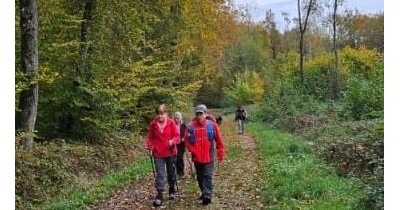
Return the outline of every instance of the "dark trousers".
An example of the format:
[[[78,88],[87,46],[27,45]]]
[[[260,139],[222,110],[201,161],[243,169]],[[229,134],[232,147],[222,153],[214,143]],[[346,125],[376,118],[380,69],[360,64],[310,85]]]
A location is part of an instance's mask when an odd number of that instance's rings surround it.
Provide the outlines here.
[[[174,189],[176,179],[175,174],[175,169],[176,155],[168,157],[163,158],[157,157],[154,158],[155,162],[156,174],[155,186],[157,190],[163,191],[164,190],[165,178],[165,171],[167,171],[167,176],[169,187],[169,189],[174,191],[175,187]]]
[[[198,163],[194,163],[196,171],[196,175],[199,187],[201,189],[202,195],[203,197],[210,198],[211,200],[213,187],[212,181],[212,177],[214,165],[214,161],[211,162],[206,164]]]
[[[184,159],[185,147],[184,143],[179,143],[181,144],[177,144],[177,148],[178,152],[177,155],[176,166],[177,174],[183,176],[184,174]]]

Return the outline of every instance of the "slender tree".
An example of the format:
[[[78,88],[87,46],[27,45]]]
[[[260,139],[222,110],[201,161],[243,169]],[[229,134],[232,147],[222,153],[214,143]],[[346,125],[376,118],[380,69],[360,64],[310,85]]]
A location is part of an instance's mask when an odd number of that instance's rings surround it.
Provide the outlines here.
[[[299,52],[300,56],[299,63],[300,84],[304,85],[304,53],[305,55],[304,48],[304,37],[307,27],[309,17],[313,8],[315,8],[316,2],[315,0],[309,0],[309,2],[306,7],[307,9],[307,11],[305,17],[302,17],[301,13],[301,9],[300,0],[298,0],[298,14],[299,30],[300,34],[299,45]],[[303,21],[304,19],[304,23]]]
[[[270,9],[266,11],[265,19],[263,22],[263,24],[267,34],[267,38],[269,41],[269,47],[272,53],[272,58],[275,59],[276,59],[278,51],[279,41],[279,32],[276,27],[275,17],[275,15]]]
[[[91,25],[93,12],[95,6],[96,0],[86,0],[85,2],[83,14],[83,19],[81,27],[80,48],[80,60],[78,66],[78,71],[80,75],[84,76],[84,78],[88,77],[90,74],[87,61],[88,61],[89,47],[89,39],[88,37]]]
[[[291,23],[291,19],[289,17],[289,13],[287,12],[283,12],[280,14],[284,17],[285,25],[283,36],[283,41],[282,43],[285,53],[287,53],[290,51],[290,47],[289,40],[290,42],[289,34],[290,30],[289,27]]]
[[[25,134],[23,138],[23,146],[27,149],[31,149],[33,142],[33,134],[36,122],[38,102],[38,85],[37,83],[39,63],[38,58],[38,19],[37,0],[20,0],[20,16],[21,38],[21,53],[22,71],[26,77],[30,85],[27,89],[22,91],[20,96],[21,122],[20,127]]]
[[[333,23],[332,21],[333,27],[333,47],[335,59],[335,63],[333,71],[333,79],[332,77],[333,85],[333,98],[336,99],[338,98],[339,94],[339,70],[339,60],[337,48],[336,33],[336,22],[337,16],[338,0],[334,0],[333,17]]]

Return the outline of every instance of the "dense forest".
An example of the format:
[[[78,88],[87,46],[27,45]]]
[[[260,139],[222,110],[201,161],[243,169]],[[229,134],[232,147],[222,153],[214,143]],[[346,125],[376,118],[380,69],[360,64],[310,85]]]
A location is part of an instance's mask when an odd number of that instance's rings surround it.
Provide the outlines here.
[[[383,175],[384,53],[384,14],[363,14],[357,11],[341,10],[343,1],[298,1],[299,10],[296,18],[290,19],[286,12],[284,30],[278,28],[274,11],[266,10],[263,22],[251,22],[249,11],[226,0],[204,0],[200,1],[178,0],[99,1],[95,0],[15,0],[15,169],[15,209],[45,209],[54,202],[74,192],[77,186],[121,170],[128,164],[141,161],[140,145],[156,105],[164,103],[172,110],[191,112],[194,105],[202,103],[213,109],[242,106],[249,107],[250,120],[264,123],[295,134],[314,142],[314,149],[320,159],[336,168],[338,176],[362,180],[366,187],[366,196],[360,201],[373,209],[383,209]]]

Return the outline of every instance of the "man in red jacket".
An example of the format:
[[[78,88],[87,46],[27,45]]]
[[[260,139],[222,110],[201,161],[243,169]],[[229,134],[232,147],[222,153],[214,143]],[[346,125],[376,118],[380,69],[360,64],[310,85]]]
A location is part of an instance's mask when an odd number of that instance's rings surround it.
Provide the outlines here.
[[[212,184],[212,177],[214,165],[215,148],[214,145],[216,145],[217,151],[217,157],[218,161],[222,161],[224,157],[224,146],[222,138],[217,125],[215,122],[206,119],[207,113],[207,109],[205,105],[201,104],[196,107],[195,111],[196,117],[192,121],[187,127],[188,128],[185,135],[185,144],[188,150],[188,151],[192,153],[192,159],[195,165],[196,173],[198,184],[202,194],[201,195],[202,203],[205,205],[211,203],[213,185]]]
[[[149,150],[150,154],[154,156],[154,162],[156,170],[156,174],[155,185],[157,192],[156,198],[153,203],[154,206],[161,206],[163,201],[162,191],[164,191],[165,173],[165,167],[167,170],[167,176],[169,187],[169,199],[175,199],[175,184],[176,180],[175,173],[175,166],[177,150],[176,145],[179,141],[179,137],[174,120],[168,117],[166,105],[162,104],[156,108],[156,114],[157,114],[150,124],[148,129],[147,138],[147,149]]]

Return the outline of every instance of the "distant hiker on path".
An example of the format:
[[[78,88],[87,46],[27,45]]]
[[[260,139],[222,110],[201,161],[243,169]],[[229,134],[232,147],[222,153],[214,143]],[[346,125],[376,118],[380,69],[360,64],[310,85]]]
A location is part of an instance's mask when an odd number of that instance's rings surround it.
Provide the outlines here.
[[[182,178],[184,175],[184,155],[185,151],[184,138],[186,128],[186,124],[183,121],[182,114],[179,112],[175,112],[174,114],[174,118],[175,124],[177,131],[179,134],[179,140],[177,146],[177,153],[176,170],[178,177],[178,179]]]
[[[206,119],[207,113],[207,108],[204,104],[196,106],[195,111],[195,118],[188,125],[185,136],[185,144],[188,150],[192,153],[192,157],[195,167],[198,184],[201,191],[201,196],[202,204],[205,205],[211,203],[213,186],[212,181],[212,176],[214,167],[215,145],[217,149],[217,157],[218,161],[222,161],[224,157],[224,144],[218,127],[215,122]]]
[[[214,119],[216,119],[216,123],[219,125],[221,125],[223,120],[222,116],[220,115],[216,115],[218,116]]]
[[[176,146],[179,140],[179,134],[177,131],[176,126],[174,120],[168,117],[166,105],[162,104],[156,108],[156,115],[149,125],[148,129],[147,138],[147,148],[149,152],[154,158],[154,164],[156,169],[155,186],[157,194],[153,203],[154,206],[161,206],[163,202],[163,196],[162,194],[164,190],[165,180],[165,171],[167,171],[167,176],[169,188],[169,199],[175,199],[175,194],[176,192],[175,187],[176,181],[175,170],[175,166],[177,150]]]
[[[245,121],[247,118],[247,111],[241,106],[240,105],[236,111],[235,117],[235,121],[239,122],[238,123],[239,130],[239,134],[243,134],[244,132],[244,127]]]

